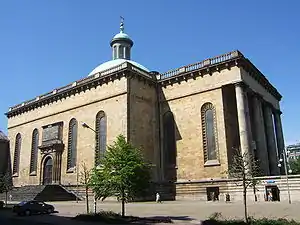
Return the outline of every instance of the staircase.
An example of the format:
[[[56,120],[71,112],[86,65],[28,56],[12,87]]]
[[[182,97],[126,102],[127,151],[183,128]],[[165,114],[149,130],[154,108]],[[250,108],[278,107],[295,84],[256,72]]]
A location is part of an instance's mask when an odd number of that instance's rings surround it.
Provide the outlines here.
[[[72,201],[76,200],[76,194],[72,192],[69,191],[60,185],[25,185],[27,186],[17,187],[13,188],[9,193],[8,191],[8,196],[10,196],[11,194],[11,199],[8,197],[8,200],[15,201],[26,201],[30,200],[47,201]],[[1,193],[3,194],[0,194],[0,200],[5,200],[5,193]]]
[[[39,193],[46,187],[42,185],[27,185],[29,186],[16,187],[14,188],[10,191],[8,193],[8,200],[13,201],[26,201],[34,199],[38,193]],[[5,193],[1,193],[3,194],[0,194],[0,200],[4,200],[5,198]],[[11,200],[9,197],[9,196],[11,196]]]

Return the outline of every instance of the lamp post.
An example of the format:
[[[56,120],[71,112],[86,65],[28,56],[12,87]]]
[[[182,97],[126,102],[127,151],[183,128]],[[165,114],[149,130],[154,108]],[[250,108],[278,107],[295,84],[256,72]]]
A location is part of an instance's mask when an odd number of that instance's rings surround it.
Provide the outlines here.
[[[284,149],[284,153],[283,151],[280,155],[284,156],[283,157],[279,159],[278,167],[281,167],[283,162],[284,166],[285,174],[286,178],[286,182],[288,194],[288,201],[290,205],[291,203],[291,198],[289,186],[289,181],[288,174],[293,172],[292,171],[290,168],[288,171],[287,167],[287,163],[288,163],[287,159],[287,155],[289,152]]]
[[[95,135],[95,139],[96,141],[96,137],[97,133],[96,130],[90,127],[87,123],[83,122],[82,125],[82,127],[87,128],[93,131]],[[97,203],[95,193],[94,195],[94,211],[95,215],[97,211]],[[96,146],[95,147],[96,149]]]

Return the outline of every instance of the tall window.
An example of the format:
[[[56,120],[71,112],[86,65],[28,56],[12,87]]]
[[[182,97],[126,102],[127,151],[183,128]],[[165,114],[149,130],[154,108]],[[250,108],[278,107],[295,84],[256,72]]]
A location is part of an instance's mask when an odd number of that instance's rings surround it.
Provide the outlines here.
[[[203,142],[204,158],[205,162],[211,160],[216,160],[218,159],[217,148],[217,141],[216,128],[215,111],[214,106],[210,103],[206,103],[202,106],[201,111],[202,126],[203,136]]]
[[[31,150],[30,167],[30,174],[32,175],[36,175],[37,169],[37,164],[38,150],[39,138],[39,134],[37,129],[34,129],[33,133],[32,134],[32,141]]]
[[[21,135],[19,132],[16,136],[15,143],[14,159],[13,168],[13,175],[18,175],[19,171],[20,158],[21,144]]]
[[[68,141],[68,148],[67,165],[67,169],[69,172],[76,167],[77,155],[77,131],[78,125],[77,120],[73,118],[70,122],[69,124]]]
[[[168,167],[172,166],[176,166],[176,147],[175,130],[175,126],[174,117],[172,112],[169,111],[165,113],[163,117],[163,128],[164,152],[163,157],[164,165]]]
[[[96,116],[96,142],[95,161],[95,165],[99,165],[101,160],[104,156],[106,149],[107,131],[107,122],[105,113],[102,111],[100,111]]]

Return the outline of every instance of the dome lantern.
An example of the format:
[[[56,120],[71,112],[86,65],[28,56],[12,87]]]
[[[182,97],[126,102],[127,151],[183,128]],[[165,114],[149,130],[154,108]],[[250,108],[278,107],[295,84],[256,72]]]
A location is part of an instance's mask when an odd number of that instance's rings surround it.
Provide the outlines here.
[[[113,60],[118,59],[125,59],[130,60],[131,56],[131,47],[133,46],[133,42],[129,36],[124,32],[124,19],[125,18],[121,17],[120,30],[120,32],[114,36],[110,43],[110,44],[112,48],[112,54]]]

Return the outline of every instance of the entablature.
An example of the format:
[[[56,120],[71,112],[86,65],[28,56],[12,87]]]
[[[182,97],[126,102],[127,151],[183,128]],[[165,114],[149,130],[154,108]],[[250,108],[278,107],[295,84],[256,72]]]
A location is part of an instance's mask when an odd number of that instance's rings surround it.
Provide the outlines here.
[[[141,69],[135,66],[128,62],[124,63],[106,70],[84,78],[57,89],[35,98],[17,105],[11,107],[7,113],[5,113],[8,118],[12,117],[31,110],[71,96],[81,92],[85,92],[85,91],[107,83],[112,82],[117,79],[121,79],[123,77],[127,77],[131,76],[138,77],[138,79],[142,79],[150,84],[156,84],[155,78],[152,74]]]
[[[182,67],[157,75],[158,83],[164,87],[177,83],[186,82],[190,79],[196,79],[196,77],[203,76],[206,74],[210,74],[211,75],[215,72],[219,72],[224,69],[229,69],[232,67],[236,66],[244,68],[249,74],[251,76],[270,93],[278,100],[280,101],[282,97],[275,87],[271,85],[271,84],[263,74],[251,63],[249,59],[245,58],[242,53],[237,50],[216,57],[210,58],[200,62]]]

